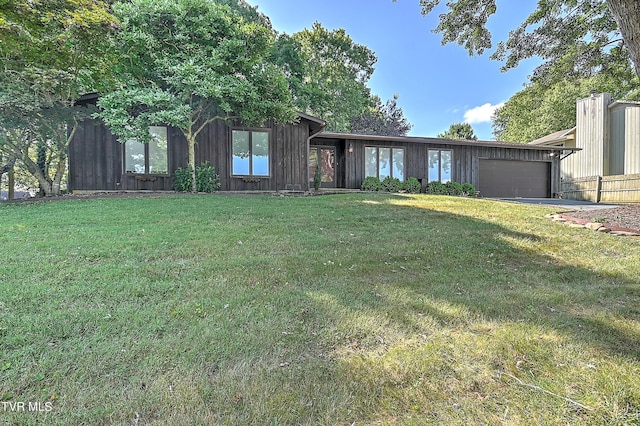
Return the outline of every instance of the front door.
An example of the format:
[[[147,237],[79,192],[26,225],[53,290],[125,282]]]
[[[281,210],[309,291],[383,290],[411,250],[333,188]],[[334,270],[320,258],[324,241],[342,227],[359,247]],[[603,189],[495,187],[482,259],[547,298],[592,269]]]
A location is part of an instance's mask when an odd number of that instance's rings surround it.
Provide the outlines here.
[[[335,147],[321,147],[311,146],[309,154],[309,177],[312,188],[313,186],[314,178],[318,164],[320,165],[321,181],[321,187],[336,187],[335,166]]]

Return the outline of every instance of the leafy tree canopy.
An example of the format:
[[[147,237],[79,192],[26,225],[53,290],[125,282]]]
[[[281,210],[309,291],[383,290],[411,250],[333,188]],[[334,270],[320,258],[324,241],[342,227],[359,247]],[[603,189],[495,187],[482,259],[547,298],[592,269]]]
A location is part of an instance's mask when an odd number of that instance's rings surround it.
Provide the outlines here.
[[[352,133],[391,136],[406,136],[412,127],[404,115],[403,110],[396,104],[399,97],[396,93],[393,98],[388,100],[384,106],[381,100],[378,96],[373,96],[375,106],[357,116],[351,117],[350,122],[350,129]]]
[[[497,110],[493,119],[492,124],[494,137],[498,140],[521,143],[527,143],[554,132],[571,128],[576,125],[576,100],[589,96],[592,91],[612,93],[615,99],[640,100],[637,81],[633,80],[625,84],[609,75],[599,74],[590,78],[575,80],[562,80],[549,85],[538,82],[533,82],[510,98],[505,105]]]
[[[348,131],[351,117],[362,113],[375,104],[367,84],[374,71],[374,65],[377,59],[373,51],[365,46],[355,43],[343,29],[329,31],[316,21],[310,29],[306,29],[293,35],[290,45],[294,49],[299,49],[301,62],[294,62],[296,68],[292,67],[302,79],[295,94],[295,103],[299,109],[322,118],[328,122],[327,129],[335,131]]]
[[[437,135],[438,138],[454,139],[459,140],[477,140],[477,137],[472,127],[469,123],[454,123],[450,125],[448,130],[444,132]]]
[[[90,0],[53,0],[43,1],[9,0],[0,3],[0,55],[3,59],[0,71],[0,153],[6,158],[18,160],[18,165],[26,170],[36,178],[44,195],[59,194],[61,182],[66,170],[66,153],[68,144],[78,119],[87,114],[86,108],[76,106],[75,101],[81,93],[102,87],[108,82],[112,63],[107,35],[117,27],[117,20],[111,15],[109,2]]]
[[[517,28],[510,32],[508,40],[499,43],[491,58],[505,61],[503,70],[517,67],[522,60],[536,56],[545,61],[534,73],[534,79],[550,79],[571,76],[586,76],[618,66],[631,58],[635,66],[636,74],[640,74],[640,3],[636,0],[539,0],[536,10]],[[451,0],[446,3],[447,12],[440,14],[439,24],[434,31],[441,34],[443,43],[456,43],[464,47],[471,54],[480,54],[493,47],[491,35],[486,25],[489,18],[498,11],[496,0]],[[430,14],[442,0],[420,0],[423,15]]]
[[[121,29],[113,43],[122,56],[115,73],[121,88],[104,95],[99,102],[102,111],[99,115],[122,141],[134,138],[144,142],[149,141],[148,126],[168,124],[181,129],[189,145],[189,164],[195,173],[195,149],[196,137],[208,123],[218,119],[230,120],[238,119],[249,125],[261,125],[270,118],[280,122],[294,121],[295,115],[285,76],[278,67],[266,61],[273,42],[273,34],[270,28],[255,22],[248,22],[228,7],[205,0],[135,0],[114,5],[114,12],[121,22]]]

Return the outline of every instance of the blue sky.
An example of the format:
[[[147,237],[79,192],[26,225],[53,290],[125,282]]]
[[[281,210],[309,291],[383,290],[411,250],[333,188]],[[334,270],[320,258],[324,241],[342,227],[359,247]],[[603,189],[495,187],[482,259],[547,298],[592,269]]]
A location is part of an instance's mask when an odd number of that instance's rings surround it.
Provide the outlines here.
[[[537,62],[533,60],[525,61],[517,69],[502,73],[500,69],[501,63],[489,59],[490,52],[480,57],[470,57],[463,48],[452,44],[441,46],[441,36],[430,31],[437,26],[438,14],[445,10],[442,5],[426,18],[420,14],[419,0],[358,0],[247,0],[269,17],[276,31],[292,34],[312,25],[317,20],[327,29],[344,28],[356,43],[368,46],[378,57],[373,76],[369,83],[373,93],[379,95],[384,101],[399,93],[399,104],[405,115],[414,126],[410,136],[434,136],[448,129],[451,123],[467,121],[472,125],[480,140],[493,140],[490,118],[494,107],[507,100],[523,87]],[[488,21],[495,42],[506,39],[509,30],[516,28],[536,7],[537,0],[498,0],[498,12]]]

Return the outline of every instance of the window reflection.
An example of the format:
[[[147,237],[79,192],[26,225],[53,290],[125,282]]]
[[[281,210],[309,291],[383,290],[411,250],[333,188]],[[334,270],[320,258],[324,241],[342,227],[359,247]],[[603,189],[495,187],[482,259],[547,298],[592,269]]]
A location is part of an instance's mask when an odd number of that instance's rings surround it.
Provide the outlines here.
[[[269,164],[269,133],[262,131],[254,131],[232,130],[232,175],[262,176],[269,176],[270,171]]]
[[[373,176],[382,179],[390,176],[403,181],[405,177],[404,153],[404,149],[400,148],[385,148],[365,147],[365,177]]]

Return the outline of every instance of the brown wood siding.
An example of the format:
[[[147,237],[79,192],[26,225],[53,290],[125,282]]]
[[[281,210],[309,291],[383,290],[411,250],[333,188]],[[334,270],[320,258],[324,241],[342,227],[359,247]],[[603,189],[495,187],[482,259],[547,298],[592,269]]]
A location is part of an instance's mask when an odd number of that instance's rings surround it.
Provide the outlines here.
[[[420,179],[425,183],[428,178],[428,153],[429,149],[446,150],[452,151],[452,180],[456,182],[473,184],[478,189],[480,182],[479,174],[480,159],[508,160],[536,162],[542,162],[546,171],[549,188],[547,192],[553,195],[559,192],[560,173],[559,156],[550,156],[550,151],[546,150],[526,149],[512,146],[498,147],[489,147],[481,145],[456,145],[444,143],[432,143],[389,140],[391,141],[377,140],[349,139],[347,134],[344,139],[316,137],[310,143],[316,146],[335,146],[342,147],[344,154],[344,188],[359,189],[365,177],[365,147],[392,147],[405,149],[405,178],[414,177]],[[354,147],[352,154],[348,151],[350,146]]]
[[[188,165],[188,148],[186,139],[180,130],[175,128],[168,128],[168,164],[170,175],[149,175],[123,174],[123,146],[100,121],[89,119],[81,123],[69,148],[69,190],[172,190],[174,170]],[[270,177],[247,178],[231,176],[231,151],[230,128],[238,128],[221,121],[216,121],[207,126],[198,136],[196,146],[196,165],[208,161],[220,176],[221,190],[281,190],[292,188],[308,189],[308,153],[307,142],[309,135],[309,123],[303,118],[299,124],[270,125]]]

